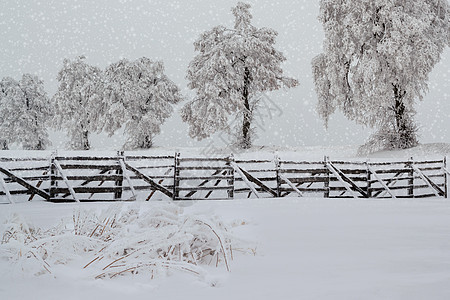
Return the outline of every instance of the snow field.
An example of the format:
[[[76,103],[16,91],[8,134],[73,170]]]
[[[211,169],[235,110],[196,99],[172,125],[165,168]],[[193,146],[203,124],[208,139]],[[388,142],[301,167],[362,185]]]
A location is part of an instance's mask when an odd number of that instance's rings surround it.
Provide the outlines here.
[[[202,277],[172,270],[168,273],[151,280],[149,275],[127,275],[94,280],[82,267],[93,257],[83,256],[54,268],[52,276],[47,274],[36,276],[29,274],[12,273],[14,266],[5,259],[2,252],[0,299],[56,299],[64,295],[66,299],[95,298],[122,299],[126,297],[150,297],[154,299],[246,299],[250,297],[262,299],[448,299],[450,295],[448,281],[450,277],[450,207],[447,199],[415,200],[358,200],[294,198],[185,203],[184,211],[186,215],[220,216],[226,224],[246,224],[232,228],[233,234],[238,241],[244,241],[256,252],[246,254],[236,251],[230,265],[231,272],[227,272],[223,265],[218,267],[208,266],[204,267],[206,275]],[[61,218],[67,221],[72,218],[74,209],[80,207],[99,212],[110,204],[53,204],[36,202],[13,205],[2,205],[0,220],[2,224],[14,212],[20,214],[31,223],[43,228],[56,225]],[[160,203],[143,203],[142,209],[149,211],[156,210]]]

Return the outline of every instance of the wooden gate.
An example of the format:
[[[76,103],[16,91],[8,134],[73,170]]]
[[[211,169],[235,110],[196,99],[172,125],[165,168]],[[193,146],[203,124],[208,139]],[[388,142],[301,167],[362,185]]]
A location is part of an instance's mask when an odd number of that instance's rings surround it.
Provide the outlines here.
[[[7,203],[37,199],[55,202],[124,201],[164,199],[181,200],[217,200],[238,198],[299,197],[303,196],[333,198],[410,198],[447,197],[449,172],[445,158],[441,160],[369,161],[337,161],[326,158],[322,161],[307,161],[283,160],[277,157],[269,160],[252,160],[236,159],[232,156],[211,158],[199,157],[183,157],[179,154],[164,156],[148,156],[126,155],[119,151],[116,156],[58,156],[35,158],[0,158],[0,202]]]

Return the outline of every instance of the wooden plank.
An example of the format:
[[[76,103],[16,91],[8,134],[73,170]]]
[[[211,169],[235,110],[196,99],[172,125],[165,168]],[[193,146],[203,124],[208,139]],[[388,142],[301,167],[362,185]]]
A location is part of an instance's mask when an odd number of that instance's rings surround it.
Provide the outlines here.
[[[90,198],[86,199],[79,199],[80,202],[85,203],[104,202],[112,202],[123,201],[125,200],[109,199],[93,199]],[[55,203],[63,203],[74,202],[69,199],[65,198],[53,198],[48,201]]]
[[[216,186],[204,187],[200,187],[196,186],[198,187],[177,187],[175,188],[179,191],[204,191],[221,190],[229,190],[233,188],[233,186]]]
[[[279,175],[282,180],[286,183],[301,197],[303,197],[303,195],[301,191],[285,176],[282,174]]]
[[[211,194],[212,194],[213,190],[211,190],[205,195],[205,200],[207,197],[208,199]],[[216,180],[216,183],[215,181],[214,185],[216,188],[220,183],[222,180],[218,179],[220,180]],[[228,195],[230,190],[231,192],[234,188],[234,186],[233,185],[229,185],[231,186],[231,189],[227,189],[227,190]],[[220,174],[224,175],[226,174],[230,171],[225,171]]]
[[[445,196],[445,193],[429,178],[417,167],[413,165],[412,166],[413,170],[417,173],[418,173],[421,178],[426,182],[433,191],[436,196]]]
[[[92,176],[86,176],[85,175],[86,179],[76,178],[79,176],[67,176],[68,180],[85,180],[82,184],[81,182],[81,186],[85,186],[90,183],[94,181],[100,181],[98,180],[90,180],[90,177]],[[94,175],[91,177],[102,176],[121,176],[119,175],[101,175],[110,171],[109,169],[105,169],[100,171],[99,175]],[[62,180],[62,177],[55,176],[53,173],[52,178],[52,182],[54,181],[58,180]],[[71,194],[69,193],[65,193],[67,194],[63,195],[63,198],[68,196]],[[98,185],[102,185],[106,180],[101,180],[101,183]],[[51,187],[52,185],[52,183],[51,182]]]
[[[22,176],[21,178],[26,181],[39,181],[44,180],[44,181],[48,180],[48,175],[41,175],[39,176]],[[10,183],[15,181],[8,177],[4,178],[4,180],[6,183]]]
[[[136,169],[140,170],[151,169],[162,169],[173,168],[173,165],[156,165],[152,166],[136,166]]]
[[[86,193],[93,194],[97,194],[114,193],[118,191],[122,191],[122,187],[123,189],[125,187],[117,186],[112,186],[108,187],[100,186],[96,186],[94,187],[72,187],[74,193],[79,194]],[[55,187],[57,188],[53,188],[53,189],[56,194],[67,193],[68,190],[70,192],[69,188],[65,187]],[[77,198],[79,198],[78,196],[77,194]],[[119,200],[121,199],[117,199],[115,200]]]
[[[235,163],[233,162],[232,164],[236,171],[238,171],[239,169],[241,177],[243,173],[247,180],[255,184],[261,188],[266,192],[270,193],[272,196],[276,197],[277,195],[276,191],[267,186],[257,178],[253,176],[247,171],[239,166]]]
[[[315,188],[311,188],[303,187],[305,188],[300,187],[296,187],[300,192],[305,193],[322,193],[328,190],[328,189],[321,187]],[[281,188],[279,189],[283,192],[292,192],[294,191],[290,188]],[[339,188],[339,190],[345,189],[343,188]]]
[[[353,198],[358,198],[358,196],[352,189],[350,184],[343,179],[342,174],[338,172],[338,170],[334,167],[330,161],[327,161],[327,167],[332,174],[338,179],[346,190],[352,194]]]
[[[145,201],[149,201],[152,197],[155,194],[156,190],[153,190],[146,199]],[[166,175],[163,175],[168,177],[166,178],[171,178],[174,176],[167,175],[171,172],[172,168],[169,168],[164,174]],[[162,184],[164,180],[165,179],[160,179],[158,183],[158,184],[162,185]],[[167,187],[165,188],[172,189],[173,191],[174,186],[173,184],[171,187],[164,186]]]
[[[12,173],[7,169],[2,167],[0,167],[0,172],[1,172],[6,175],[10,178],[24,187],[29,190],[40,196],[46,200],[48,200],[50,199],[50,195],[40,189],[35,187],[24,180],[18,176],[17,176]]]
[[[434,193],[433,194],[429,194],[415,195],[414,198],[427,198],[436,197]]]
[[[380,174],[388,174],[397,173],[395,174],[401,173],[399,174],[406,173],[410,173],[411,169],[407,168],[396,168],[394,169],[377,169],[377,173]]]
[[[443,164],[443,160],[432,160],[428,161],[416,161],[413,163],[418,164]]]
[[[32,195],[33,193],[29,190],[9,190],[10,194],[13,195]],[[0,195],[2,196],[6,196],[6,193],[1,191],[0,190]]]
[[[350,165],[361,166],[365,166],[366,162],[362,161],[357,161],[353,162],[349,161],[341,161],[331,160],[332,164],[336,166],[337,165]]]
[[[276,177],[259,177],[258,175],[258,179],[263,182],[267,181],[270,182],[274,182],[276,181]],[[241,178],[237,178],[234,180],[239,181],[243,181],[243,179]]]
[[[11,195],[4,180],[2,176],[0,176],[0,187],[3,189],[4,193],[7,197],[7,198],[10,203],[11,204],[15,204],[14,200],[13,200]]]
[[[395,186],[389,187],[391,191],[392,190],[400,190],[405,189],[403,190],[408,190],[410,186],[408,185],[403,185],[401,186]],[[385,191],[384,187],[371,187],[370,190],[372,192],[380,192]],[[430,186],[426,185],[415,185],[415,189],[429,188],[428,187]],[[377,193],[377,197],[380,194],[382,193]]]
[[[230,199],[228,198],[207,198],[209,199],[201,198],[196,198],[184,197],[180,197],[176,200],[179,201],[206,201],[204,200],[211,201],[230,201]]]
[[[250,164],[259,163],[271,163],[274,161],[270,160],[253,160],[250,159],[246,160],[235,160],[234,162],[238,164],[247,164],[252,163]]]
[[[189,162],[187,161],[196,162],[200,162],[204,161],[206,162],[217,161],[224,162],[228,161],[228,158],[213,158],[209,157],[201,158],[186,158],[184,157],[179,159],[181,160],[179,161],[184,162]]]
[[[136,155],[127,155],[123,157],[128,161],[133,160],[173,160],[174,158],[174,156],[173,155],[169,156],[161,156],[163,155],[158,156],[154,156]],[[173,165],[172,166],[173,168]]]
[[[181,170],[227,170],[231,169],[231,167],[225,166],[220,167],[212,166],[179,166],[178,169]]]
[[[61,168],[66,169],[71,169],[90,170],[119,170],[120,168],[121,167],[117,164],[105,165],[100,165],[92,164],[88,165],[76,164],[60,164]]]
[[[72,196],[76,202],[80,202],[75,192],[69,182],[69,181],[64,173],[64,172],[61,166],[57,160],[55,160],[57,159],[53,160],[53,163],[60,174],[63,178],[63,180],[65,183]]]
[[[369,165],[367,164],[368,171],[373,175],[387,192],[391,195],[393,199],[396,199],[396,197],[395,195],[384,182],[379,176],[375,170]]]
[[[37,167],[18,167],[7,169],[11,172],[22,171],[41,171],[48,170],[48,164],[47,166]]]
[[[201,187],[207,184],[211,179],[207,178],[204,178],[206,179],[197,186]],[[197,191],[192,191],[190,192],[183,197],[187,198],[193,196],[196,192]],[[213,177],[217,175],[221,174],[221,170],[216,170],[212,175]],[[179,178],[180,181],[181,179],[181,177],[177,177]]]
[[[202,176],[184,177],[182,176],[178,177],[180,181],[181,180],[207,180],[207,182],[215,180],[228,180],[234,178],[234,176],[232,176],[226,175],[228,176],[223,175],[219,176],[215,176],[211,175],[212,176]]]
[[[438,166],[436,167],[420,167],[420,169],[422,172],[425,171],[442,171],[442,166]],[[417,164],[416,161],[415,164]]]
[[[323,166],[323,161],[295,161],[279,160],[280,164],[300,165],[312,165]]]
[[[290,181],[293,183],[302,183],[300,184],[309,183],[322,183],[327,182],[327,177],[289,177],[283,174],[281,174],[285,177]]]
[[[44,181],[48,181],[49,177],[48,179],[48,176],[45,176],[44,179],[40,180],[37,184],[36,187],[39,188],[40,188],[40,187]],[[32,201],[35,195],[36,194],[31,194],[31,195],[28,200],[28,201]],[[43,175],[45,175],[50,171],[48,170],[46,171],[44,171]]]
[[[155,189],[161,192],[167,196],[171,198],[173,198],[173,193],[171,193],[168,189],[152,180],[151,178],[142,173],[138,170],[127,163],[125,163],[126,168],[131,171],[135,173],[140,179],[142,179],[148,183]]]
[[[131,200],[136,200],[137,195],[130,177],[128,173],[125,165],[124,160],[123,158],[120,158],[119,161],[122,171],[123,177],[124,175],[126,179],[132,193],[132,198],[128,199]]]
[[[307,168],[309,169],[288,169],[280,168],[280,172],[283,173],[297,173],[302,174],[306,173],[317,174],[325,174],[329,171],[325,168],[321,168],[313,169]]]
[[[276,170],[274,169],[246,169],[246,172],[251,173],[276,173]]]
[[[235,162],[231,162],[230,164],[241,177],[244,181],[246,184],[257,198],[260,198],[260,196],[258,192],[255,188],[250,182],[247,176],[242,170]],[[250,193],[249,196],[247,197],[250,197]]]
[[[173,182],[172,199],[176,201],[179,196],[179,193],[177,189],[175,189],[179,186],[180,182],[179,178],[180,174],[180,168],[179,170],[180,162],[180,153],[178,153],[176,152],[174,156],[174,167],[173,178]]]
[[[68,160],[75,161],[117,161],[117,156],[102,157],[100,156],[70,156],[66,157],[60,156],[55,157],[55,159],[59,161],[70,161]]]
[[[4,157],[0,157],[0,162],[11,162],[9,163],[18,162],[34,161],[47,162],[48,162],[48,158],[14,158]]]
[[[447,169],[447,156],[445,156],[444,159],[443,163],[444,179],[445,187],[444,185],[445,197],[447,200],[448,196],[448,176],[450,173]]]
[[[330,173],[327,169],[327,172],[325,173],[324,190],[325,188],[324,194],[324,198],[329,198],[330,196]],[[330,159],[326,156],[324,156],[324,158],[323,165],[320,167],[325,167],[325,169],[327,165],[327,161]]]
[[[274,157],[275,170],[276,174],[276,189],[277,197],[281,197],[281,190],[280,190],[282,183],[281,184],[280,169],[280,160],[278,156],[276,154]]]

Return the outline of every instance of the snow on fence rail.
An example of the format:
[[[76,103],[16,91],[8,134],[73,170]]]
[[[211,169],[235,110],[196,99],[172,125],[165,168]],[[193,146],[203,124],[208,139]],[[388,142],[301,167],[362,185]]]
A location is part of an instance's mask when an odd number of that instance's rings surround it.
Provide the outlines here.
[[[194,200],[217,200],[239,198],[283,197],[308,195],[314,197],[337,198],[410,198],[447,197],[449,171],[446,159],[414,161],[415,160],[366,162],[360,161],[333,161],[326,157],[323,161],[301,161],[283,160],[277,157],[272,160],[248,160],[236,159],[232,156],[212,158],[192,157],[181,157],[179,152],[172,156],[132,156],[119,152],[117,156],[53,156],[49,158],[0,158],[0,203],[11,203],[38,198],[53,202],[135,200],[148,201],[153,199]]]

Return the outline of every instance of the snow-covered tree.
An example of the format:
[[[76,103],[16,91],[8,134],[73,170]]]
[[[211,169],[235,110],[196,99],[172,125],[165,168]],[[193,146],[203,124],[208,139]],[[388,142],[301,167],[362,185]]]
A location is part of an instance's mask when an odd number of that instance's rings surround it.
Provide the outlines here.
[[[11,78],[4,78],[0,83],[0,127],[2,148],[6,149],[9,143],[20,143],[24,149],[31,150],[42,150],[51,144],[48,137],[47,128],[51,114],[50,100],[44,88],[43,81],[36,76],[29,74],[24,74],[19,82]]]
[[[190,125],[189,135],[193,138],[203,139],[218,131],[233,131],[237,128],[230,128],[230,119],[239,115],[239,135],[238,144],[243,148],[250,148],[252,141],[252,129],[251,125],[254,109],[257,105],[258,97],[263,92],[277,90],[283,87],[293,87],[299,84],[295,79],[284,77],[281,65],[286,59],[281,52],[274,49],[275,39],[277,34],[274,30],[266,28],[256,28],[251,23],[250,5],[240,2],[232,10],[235,17],[235,24],[233,29],[228,29],[222,26],[218,26],[202,34],[194,44],[197,55],[190,63],[187,74],[190,88],[196,91],[196,97],[182,108],[181,113],[182,119]]]
[[[318,108],[319,115],[327,122],[330,115],[337,109],[341,110],[347,118],[378,130],[361,150],[370,151],[381,149],[408,148],[417,144],[417,128],[413,120],[414,114],[414,102],[418,99],[422,99],[428,88],[428,75],[439,60],[441,54],[450,41],[449,3],[445,0],[321,0],[319,20],[323,23],[325,33],[324,52],[315,58],[312,63],[316,91],[319,99]]]
[[[90,150],[89,135],[92,132],[100,131],[102,126],[101,119],[105,109],[105,105],[103,101],[104,83],[103,72],[98,68],[87,64],[83,55],[72,61],[64,59],[63,66],[58,75],[59,87],[53,98],[55,115],[54,123],[59,130],[63,129],[67,130],[70,138],[69,145],[70,149],[86,150]]]
[[[11,116],[11,112],[15,109],[11,105],[15,103],[14,99],[17,98],[17,95],[20,95],[18,82],[12,78],[8,77],[4,77],[0,82],[0,147],[3,151],[9,149],[9,145],[12,141],[14,136],[12,128],[14,127],[14,120]]]
[[[107,86],[105,90],[105,100],[109,108],[105,120],[105,130],[111,134],[121,127],[125,124],[125,133],[128,137],[125,147],[131,149],[144,148],[142,149],[151,148],[154,136],[161,131],[161,125],[170,117],[173,112],[173,105],[182,101],[182,96],[179,89],[174,82],[169,79],[164,73],[164,64],[160,61],[153,61],[147,58],[143,57],[133,61],[124,59],[116,63],[111,64],[106,70],[105,75]]]

